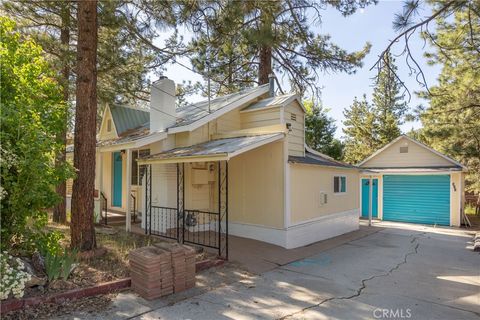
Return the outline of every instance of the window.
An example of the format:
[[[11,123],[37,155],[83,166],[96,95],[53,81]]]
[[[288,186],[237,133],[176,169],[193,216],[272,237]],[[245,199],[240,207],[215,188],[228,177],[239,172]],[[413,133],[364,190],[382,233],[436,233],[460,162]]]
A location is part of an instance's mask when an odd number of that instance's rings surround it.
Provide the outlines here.
[[[408,146],[403,146],[405,147],[400,147],[400,153],[408,153]]]
[[[334,193],[346,193],[346,177],[344,176],[334,176]]]
[[[111,119],[108,119],[107,122],[107,132],[111,132],[111,128],[112,122],[111,124]]]
[[[145,167],[143,166],[138,166],[137,159],[140,157],[148,156],[150,154],[150,150],[146,149],[144,150],[140,150],[132,151],[132,177],[131,184],[133,185],[137,185],[137,186],[141,183],[141,179],[144,173]]]

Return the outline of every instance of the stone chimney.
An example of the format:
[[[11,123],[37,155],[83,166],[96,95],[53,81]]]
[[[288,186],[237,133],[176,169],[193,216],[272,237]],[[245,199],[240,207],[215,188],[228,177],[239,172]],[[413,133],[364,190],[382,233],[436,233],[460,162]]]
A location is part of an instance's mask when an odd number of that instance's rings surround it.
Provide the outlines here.
[[[152,83],[151,90],[150,113],[150,132],[163,131],[176,123],[176,117],[175,104],[176,100],[175,93],[175,82],[162,75],[160,79]]]

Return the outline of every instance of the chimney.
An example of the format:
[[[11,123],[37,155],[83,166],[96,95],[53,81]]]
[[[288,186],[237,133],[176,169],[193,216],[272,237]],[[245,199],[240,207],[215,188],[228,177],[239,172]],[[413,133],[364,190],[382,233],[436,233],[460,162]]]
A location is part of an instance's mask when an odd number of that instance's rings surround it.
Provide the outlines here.
[[[275,93],[275,76],[272,72],[270,75],[269,73],[269,95],[270,97],[274,97]]]
[[[152,83],[151,90],[150,113],[150,131],[152,132],[165,130],[176,123],[176,117],[175,104],[176,100],[175,93],[175,82],[162,75],[160,79]]]

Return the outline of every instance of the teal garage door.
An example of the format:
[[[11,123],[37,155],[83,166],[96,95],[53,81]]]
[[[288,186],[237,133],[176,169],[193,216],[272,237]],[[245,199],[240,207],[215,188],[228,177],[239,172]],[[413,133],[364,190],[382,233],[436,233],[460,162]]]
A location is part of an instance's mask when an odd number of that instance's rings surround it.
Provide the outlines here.
[[[425,224],[450,225],[450,175],[383,175],[383,220]]]

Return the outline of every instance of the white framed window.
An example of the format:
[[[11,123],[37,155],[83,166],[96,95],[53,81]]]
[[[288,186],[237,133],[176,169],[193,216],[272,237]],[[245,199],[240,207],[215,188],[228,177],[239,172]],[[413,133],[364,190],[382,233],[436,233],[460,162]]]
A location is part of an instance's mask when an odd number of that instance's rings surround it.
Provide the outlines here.
[[[334,176],[334,192],[335,194],[339,194],[346,193],[347,191],[347,180],[346,176]]]

